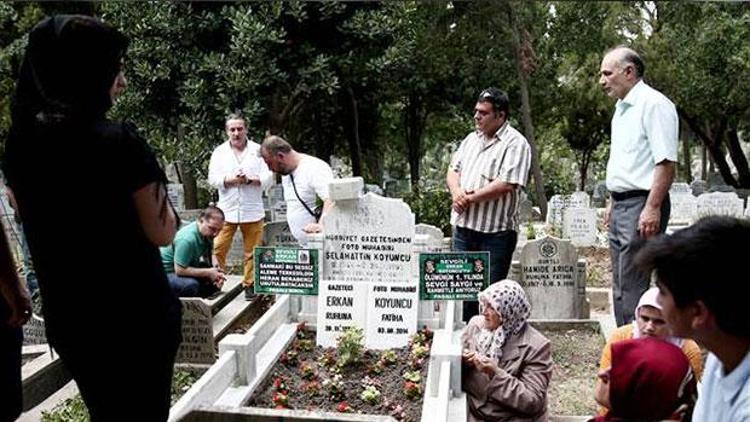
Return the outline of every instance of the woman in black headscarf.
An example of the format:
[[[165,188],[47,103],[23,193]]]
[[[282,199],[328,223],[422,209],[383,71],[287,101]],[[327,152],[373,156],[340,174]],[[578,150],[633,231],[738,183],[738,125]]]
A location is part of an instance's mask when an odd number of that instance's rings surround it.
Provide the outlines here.
[[[93,420],[166,420],[168,413],[173,362],[180,339],[180,304],[169,288],[161,263],[157,246],[171,243],[177,220],[166,196],[165,177],[151,150],[132,124],[107,120],[105,114],[125,86],[123,61],[128,42],[127,37],[92,17],[63,15],[42,20],[30,33],[11,110],[13,122],[7,143],[4,165],[10,188],[14,192],[38,275],[48,339],[76,381]]]

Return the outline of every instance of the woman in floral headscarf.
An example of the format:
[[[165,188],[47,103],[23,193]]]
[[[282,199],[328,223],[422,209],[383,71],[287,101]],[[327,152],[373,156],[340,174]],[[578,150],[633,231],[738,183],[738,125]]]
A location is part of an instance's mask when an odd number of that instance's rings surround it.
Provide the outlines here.
[[[547,391],[552,369],[550,341],[527,323],[531,310],[526,294],[517,282],[510,280],[503,280],[493,284],[479,294],[480,314],[470,320],[463,335],[464,353],[463,389],[467,394],[468,411],[467,416],[469,421],[491,420],[496,421],[510,420],[517,421],[544,421],[548,420],[547,405]]]

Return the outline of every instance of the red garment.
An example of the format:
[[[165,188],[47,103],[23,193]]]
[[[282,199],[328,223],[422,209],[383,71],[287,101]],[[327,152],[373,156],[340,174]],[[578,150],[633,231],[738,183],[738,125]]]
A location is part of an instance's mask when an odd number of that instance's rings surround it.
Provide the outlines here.
[[[609,386],[610,401],[612,408],[605,416],[597,418],[597,421],[633,420],[644,421],[668,419],[695,387],[689,363],[681,349],[670,343],[661,340],[646,337],[618,342],[612,345],[612,366],[610,371]]]

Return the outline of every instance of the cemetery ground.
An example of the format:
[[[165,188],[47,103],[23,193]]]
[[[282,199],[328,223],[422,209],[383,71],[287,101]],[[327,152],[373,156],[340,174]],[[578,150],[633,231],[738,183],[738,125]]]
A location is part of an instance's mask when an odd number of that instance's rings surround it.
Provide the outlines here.
[[[400,421],[419,421],[420,417],[432,335],[430,330],[424,329],[415,334],[407,347],[380,351],[363,349],[363,330],[349,329],[340,337],[336,348],[325,348],[315,345],[315,333],[304,329],[304,324],[299,324],[296,337],[248,402],[248,406],[282,409],[295,409],[347,413],[380,414],[388,415]]]

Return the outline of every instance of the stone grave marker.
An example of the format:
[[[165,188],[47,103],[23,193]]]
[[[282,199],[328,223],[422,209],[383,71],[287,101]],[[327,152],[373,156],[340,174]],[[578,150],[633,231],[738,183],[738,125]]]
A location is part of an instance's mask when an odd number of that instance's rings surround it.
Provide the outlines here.
[[[597,241],[597,221],[596,210],[591,208],[575,208],[571,207],[564,210],[563,215],[563,237],[570,240],[573,245],[579,247],[594,246]]]
[[[368,283],[367,320],[365,332],[365,347],[378,350],[402,347],[407,344],[410,336],[416,332],[419,300],[417,285],[400,285],[389,283],[385,284],[377,283]]]
[[[281,221],[285,222],[287,221],[286,217],[287,213],[287,205],[285,201],[279,201],[271,205],[270,209],[271,213],[271,222],[277,222]]]
[[[577,282],[577,252],[571,242],[551,237],[545,237],[538,240],[531,240],[523,248],[520,261],[521,271],[519,283],[524,287],[532,306],[531,319],[577,319],[581,314],[582,300]],[[582,291],[585,297],[585,285]]]
[[[546,223],[555,226],[559,227],[562,223],[562,211],[569,203],[569,198],[563,195],[556,194],[552,196],[548,202],[548,210],[546,218]]]
[[[182,325],[182,335],[183,339],[177,352],[176,363],[212,364],[216,361],[213,333],[211,308],[202,300],[198,298],[180,298],[183,306]]]
[[[590,203],[590,198],[588,193],[582,191],[578,191],[571,194],[568,203],[568,207],[583,208],[589,208],[591,204]]]
[[[278,221],[276,222],[265,223],[263,231],[263,245],[271,247],[289,247],[298,246],[298,243],[292,234],[287,222],[285,221]]]
[[[743,200],[738,197],[736,193],[732,192],[712,192],[702,194],[697,198],[696,219],[710,215],[725,215],[740,218],[744,215],[744,207]]]
[[[594,187],[592,197],[592,205],[597,208],[601,208],[606,206],[606,201],[609,195],[608,191],[606,187],[606,182],[602,181],[598,181]]]
[[[167,193],[170,200],[176,211],[185,210],[184,192],[184,188],[182,184],[176,183],[167,183]]]
[[[532,210],[533,206],[532,203],[524,193],[521,196],[519,207],[519,221],[521,224],[526,223],[531,221],[532,215]]]
[[[367,319],[368,283],[355,283],[321,280],[319,286],[318,302],[317,306],[318,312],[316,336],[316,343],[323,347],[336,347],[336,339],[346,328],[353,327],[365,328]]]
[[[415,231],[414,216],[407,204],[399,199],[384,198],[369,192],[363,197],[348,204],[339,203],[324,217],[325,237],[323,272],[325,279],[352,283],[374,281],[385,283],[409,283],[412,270],[412,242]]]
[[[691,191],[693,195],[693,196],[697,196],[707,191],[708,185],[706,181],[699,179],[697,179],[690,183]]]
[[[199,217],[202,209],[186,209],[184,210],[176,210],[179,218],[183,226],[197,220]]]
[[[695,218],[696,214],[697,200],[693,194],[690,185],[683,183],[674,183],[669,192],[670,202],[670,215],[669,222],[673,224],[690,224]]]
[[[31,318],[28,321],[22,328],[23,334],[23,345],[47,344],[48,342],[46,337],[45,324],[43,318],[36,314],[32,314]]]
[[[443,246],[443,242],[444,236],[442,230],[438,227],[427,224],[420,223],[415,226],[415,234],[420,234],[428,236],[428,248],[430,252],[437,252],[441,250]]]
[[[230,247],[230,249],[227,255],[226,262],[226,266],[233,266],[244,265],[244,247],[242,233],[240,230],[237,230],[234,235]]]

